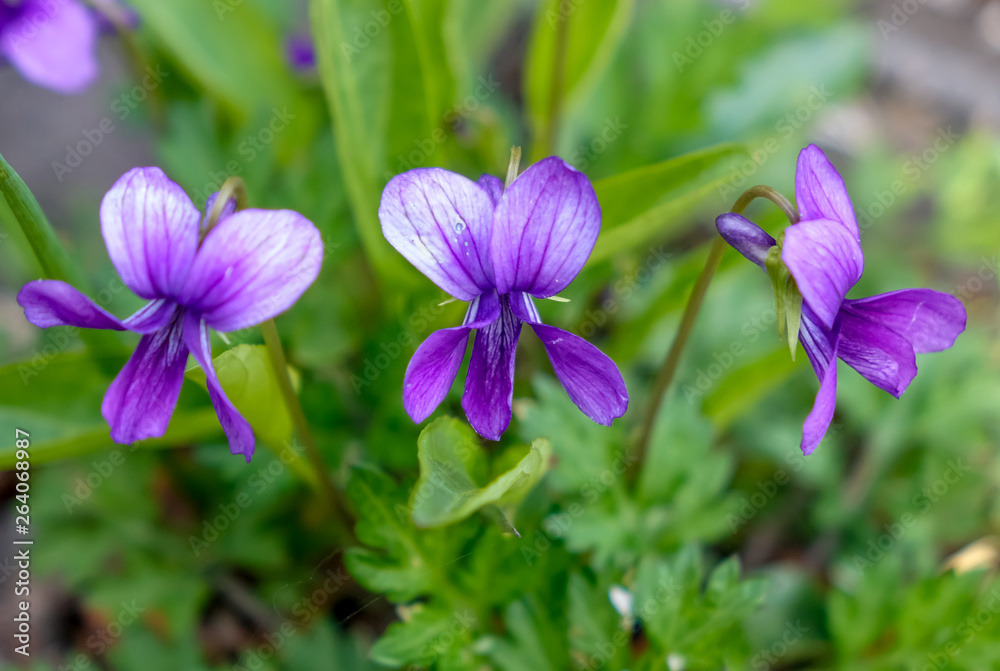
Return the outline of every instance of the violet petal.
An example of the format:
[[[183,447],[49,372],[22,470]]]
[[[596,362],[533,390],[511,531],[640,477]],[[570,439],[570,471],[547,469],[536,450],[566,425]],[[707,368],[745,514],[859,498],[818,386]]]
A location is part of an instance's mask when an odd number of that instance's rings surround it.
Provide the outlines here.
[[[25,284],[20,290],[17,296],[17,302],[24,310],[26,319],[37,327],[44,328],[66,325],[84,328],[103,329],[122,331],[128,328],[123,322],[103,309],[69,284],[58,280],[37,280]]]
[[[835,357],[822,375],[820,388],[815,399],[813,408],[804,423],[803,430],[803,436],[800,447],[805,455],[812,454],[825,436],[834,415],[836,404],[837,374],[837,361]],[[836,347],[834,352],[836,356]]]
[[[445,292],[461,300],[469,301],[493,287],[493,272],[490,245],[494,208],[490,195],[476,183],[463,176],[438,168],[419,168],[393,177],[383,191],[378,213],[384,235],[391,245],[412,264]]]
[[[789,269],[803,297],[803,301],[810,306],[822,322],[829,327],[833,326],[843,300],[849,290],[861,276],[863,268],[863,257],[859,243],[845,228],[834,221],[820,219],[801,222],[787,228],[782,248],[782,259]]]
[[[499,202],[503,195],[504,191],[504,184],[502,180],[491,174],[482,174],[476,183],[487,192],[495,206]]]
[[[958,335],[964,331],[967,317],[965,308],[959,299],[949,294],[927,289],[905,289],[856,300],[846,299],[841,310],[869,321],[880,323],[909,340],[916,354],[946,350],[953,345]]]
[[[317,277],[323,260],[324,247],[319,232],[313,224],[298,213],[286,210],[265,210],[247,209],[221,220],[206,237],[194,261],[179,296],[179,302],[200,314],[210,327],[219,331],[234,331],[263,322],[290,308]]]
[[[856,370],[873,384],[898,398],[905,390],[917,373],[914,348],[906,338],[881,323],[871,320],[867,316],[844,310],[840,317],[840,338],[838,352],[839,357]]]
[[[597,423],[609,426],[615,418],[623,416],[627,409],[629,397],[623,378],[615,363],[596,347],[578,336],[558,328],[541,323],[530,297],[524,294],[512,294],[511,299],[512,310],[517,317],[530,323],[545,347],[555,373],[573,402],[584,414]]]
[[[139,296],[146,299],[173,298],[178,295],[195,255],[198,245],[200,213],[180,187],[169,179],[159,168],[133,168],[120,178],[103,198],[100,210],[101,227],[110,258],[124,283]]]
[[[181,389],[188,352],[182,333],[183,310],[175,310],[173,319],[167,327],[142,337],[136,350],[107,391],[102,404],[102,414],[110,426],[112,439],[118,444],[129,444],[142,439],[162,436],[167,428]]]
[[[403,399],[406,412],[417,424],[430,416],[448,394],[465,354],[469,333],[476,328],[482,328],[497,320],[500,315],[500,302],[494,290],[476,298],[470,305],[465,322],[462,326],[442,329],[431,334],[417,349],[409,363],[405,374]]]
[[[511,419],[516,347],[522,323],[511,311],[507,296],[501,296],[501,314],[495,321],[477,330],[465,385],[462,405],[473,428],[482,436],[490,440],[498,440],[509,424]]]
[[[521,291],[540,298],[550,297],[562,291],[579,273],[593,249],[600,231],[601,213],[596,194],[587,177],[557,157],[549,157],[531,166],[513,182],[503,195],[496,209],[492,252],[497,290],[502,294],[514,291]]]
[[[822,381],[827,369],[836,358],[837,342],[838,335],[836,331],[825,326],[808,306],[804,304],[802,308],[799,338],[818,378]]]
[[[228,440],[230,449],[233,454],[243,454],[249,463],[255,448],[255,439],[253,431],[249,423],[228,399],[217,377],[213,364],[208,326],[199,315],[189,312],[184,320],[183,333],[184,340],[195,359],[206,374],[207,387],[211,401]]]
[[[75,0],[61,0],[57,2],[43,2],[39,0],[28,0],[17,17],[0,32],[0,55],[5,56],[25,79],[35,84],[59,93],[68,94],[79,93],[93,82],[99,73],[96,49],[98,28],[96,19],[85,7]]]
[[[814,145],[809,145],[800,152],[796,172],[796,199],[801,221],[823,219],[839,222],[855,240],[859,240],[859,231],[851,201],[842,177],[820,149]]]

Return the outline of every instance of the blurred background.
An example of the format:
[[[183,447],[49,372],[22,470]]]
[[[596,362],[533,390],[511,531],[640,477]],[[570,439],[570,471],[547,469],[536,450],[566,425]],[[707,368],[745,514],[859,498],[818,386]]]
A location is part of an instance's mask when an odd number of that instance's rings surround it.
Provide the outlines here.
[[[1000,1],[596,0],[319,0],[313,4],[267,0],[141,0],[135,28],[101,37],[99,80],[80,96],[61,96],[29,84],[11,67],[0,67],[0,152],[30,187],[88,285],[79,288],[117,316],[128,315],[142,302],[119,286],[99,233],[99,201],[119,176],[136,165],[159,165],[201,206],[229,175],[244,178],[253,206],[297,209],[319,226],[328,250],[321,279],[278,324],[330,473],[350,497],[360,547],[342,548],[314,491],[279,457],[289,431],[273,430],[249,465],[230,454],[202,386],[187,382],[168,435],[131,447],[112,444],[99,403],[135,339],[124,334],[79,337],[29,326],[15,300],[17,289],[42,273],[9,211],[0,211],[0,414],[6,437],[18,426],[32,431],[32,655],[13,654],[16,569],[7,558],[0,569],[0,667],[42,669],[769,669],[1000,669],[1000,349],[998,311],[1000,238]],[[417,427],[404,414],[399,394],[412,343],[461,320],[463,305],[438,306],[442,294],[382,241],[375,213],[381,188],[392,175],[422,165],[503,176],[512,144],[524,145],[527,163],[556,152],[613,196],[615,177],[686,155],[643,202],[604,201],[604,231],[591,262],[565,294],[571,303],[541,305],[544,320],[586,337],[619,363],[631,391],[630,412],[610,430],[590,423],[565,398],[534,335],[521,338],[513,424],[502,442],[483,448],[494,473],[536,437],[550,439],[554,453],[545,477],[512,512],[520,538],[479,514],[443,528],[417,529],[406,512],[417,476]],[[841,365],[837,416],[819,451],[805,459],[797,447],[818,383],[801,350],[794,363],[777,338],[768,278],[732,251],[725,255],[658,421],[648,457],[634,488],[613,474],[650,407],[650,391],[721,213],[749,186],[767,183],[792,198],[796,153],[810,141],[820,145],[845,177],[862,232],[866,272],[851,298],[916,286],[954,293],[969,310],[968,329],[948,352],[918,356],[919,376],[898,401]],[[0,472],[0,546],[14,540],[14,471]],[[748,214],[775,235],[786,223],[766,202]],[[462,420],[460,381],[438,413]],[[5,437],[0,465],[11,469],[15,453]],[[252,331],[233,344],[262,342]]]

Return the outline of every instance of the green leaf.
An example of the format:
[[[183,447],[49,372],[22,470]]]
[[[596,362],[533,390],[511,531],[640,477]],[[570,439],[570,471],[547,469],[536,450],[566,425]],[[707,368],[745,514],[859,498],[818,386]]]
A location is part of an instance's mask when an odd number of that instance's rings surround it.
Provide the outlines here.
[[[508,634],[507,638],[492,636],[483,637],[476,645],[503,671],[520,671],[524,669],[535,671],[552,671],[562,667],[558,661],[564,659],[568,653],[564,630],[560,632],[559,623],[546,606],[551,605],[530,594],[524,599],[510,604],[505,610],[504,619]]]
[[[456,648],[467,646],[471,639],[472,630],[477,622],[476,616],[468,610],[451,611],[442,607],[419,605],[404,610],[405,616],[404,621],[392,624],[372,648],[370,654],[371,658],[381,664],[398,667],[410,664],[425,666]]]
[[[62,280],[81,287],[79,273],[61,244],[36,199],[20,177],[0,154],[0,194],[27,239],[39,262],[46,278]]]
[[[540,4],[536,14],[526,60],[525,86],[528,110],[535,136],[531,156],[532,163],[546,156],[550,149],[558,146],[558,138],[551,137],[558,120],[552,117],[560,109],[571,109],[581,104],[606,71],[628,27],[635,4],[634,0],[606,0],[602,2],[571,2],[564,0],[548,0]],[[560,30],[565,33],[565,54],[562,63],[562,100],[553,101],[553,96],[558,94],[557,87],[553,86]]]
[[[600,477],[623,452],[614,453],[621,439],[618,430],[601,427],[582,414],[569,398],[561,384],[552,377],[538,374],[533,381],[536,399],[518,400],[515,404],[521,438],[526,440],[545,439],[551,442],[552,449],[559,466],[551,472],[547,485],[561,492],[576,494],[589,487],[600,486]]]
[[[600,583],[593,585],[580,573],[575,573],[570,576],[568,590],[569,643],[573,657],[586,660],[583,668],[596,668],[606,664],[610,668],[627,668],[629,661],[627,641],[630,641],[631,632],[626,632],[622,626],[623,620],[616,612],[611,603],[607,586]]]
[[[636,616],[641,620],[652,642],[663,652],[676,653],[687,659],[691,668],[747,668],[748,646],[741,623],[758,608],[764,595],[766,581],[758,579],[739,581],[739,563],[731,559],[720,564],[712,573],[703,592],[701,587],[704,564],[701,552],[693,545],[689,545],[668,560],[652,555],[643,558],[636,573],[634,599]]]
[[[384,554],[365,548],[349,548],[345,554],[345,567],[361,584],[374,593],[384,594],[394,602],[406,602],[418,596],[423,586],[422,582],[414,580],[414,571],[412,567]]]
[[[107,450],[116,446],[110,437],[108,425],[100,414],[102,398],[111,381],[96,360],[77,351],[48,355],[46,347],[30,359],[0,367],[0,423],[28,431],[31,436],[31,458],[33,464],[38,465]],[[164,437],[138,442],[132,449],[160,448],[214,438],[223,432],[212,408],[192,408],[182,400]],[[0,446],[0,468],[9,468],[16,462],[13,442]],[[116,370],[124,360],[113,356],[104,362]],[[53,342],[64,342],[57,338]]]
[[[703,411],[719,428],[724,428],[760,401],[762,397],[777,387],[795,372],[797,364],[789,358],[787,350],[780,348],[747,365],[737,369],[720,381],[715,390],[704,399]]]
[[[242,344],[226,351],[212,360],[219,380],[229,399],[250,423],[257,437],[273,447],[278,447],[290,440],[293,430],[293,424],[280,390],[279,384],[265,346]],[[187,377],[207,389],[205,373],[198,367],[187,371]],[[297,371],[289,367],[293,385],[298,388],[299,376]]]
[[[469,426],[455,419],[442,416],[423,430],[418,439],[418,457],[420,465],[420,475],[411,497],[412,514],[415,525],[422,527],[444,526],[463,519],[486,506],[505,506],[517,503],[534,487],[547,470],[552,447],[547,440],[536,440],[521,459],[512,467],[481,488],[476,484],[474,471],[485,458],[476,436]]]
[[[276,105],[290,107],[293,114],[303,110],[301,95],[288,76],[280,30],[250,3],[208,2],[201,0],[173,0],[167,3],[156,0],[135,0],[131,4],[141,16],[143,25],[155,33],[175,59],[208,91],[227,103],[245,118],[250,118],[262,110],[269,110]]]
[[[405,504],[405,491],[384,474],[368,468],[357,467],[352,470],[346,491],[358,515],[355,531],[359,540],[370,547],[385,551],[381,553],[351,551],[346,558],[348,568],[365,586],[374,591],[386,591],[394,601],[408,601],[432,589],[432,573],[414,536],[415,530],[409,519],[409,509]],[[383,561],[375,561],[379,556]]]
[[[337,149],[351,205],[365,250],[372,263],[385,277],[396,278],[405,276],[405,266],[395,263],[391,249],[382,234],[377,215],[383,181],[380,172],[385,170],[386,132],[392,103],[389,97],[393,81],[392,54],[386,52],[391,37],[380,34],[360,42],[365,24],[372,21],[372,13],[386,12],[384,4],[363,0],[312,0],[310,7],[318,70],[337,133]],[[391,18],[391,30],[402,30],[396,24],[404,21]],[[412,104],[405,96],[397,105]],[[402,79],[398,85],[404,86],[408,80]]]
[[[602,231],[588,263],[598,262],[626,249],[645,244],[652,240],[679,233],[688,220],[685,212],[693,207],[709,193],[731,177],[729,169],[736,158],[745,156],[743,145],[727,143],[705,149],[597,181],[594,185],[602,211]]]

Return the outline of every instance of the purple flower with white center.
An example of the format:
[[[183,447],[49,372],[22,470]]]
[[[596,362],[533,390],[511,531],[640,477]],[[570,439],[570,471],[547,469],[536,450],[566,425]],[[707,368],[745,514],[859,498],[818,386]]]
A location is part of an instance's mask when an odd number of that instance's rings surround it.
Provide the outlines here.
[[[801,328],[798,336],[822,385],[804,426],[801,447],[805,454],[811,454],[825,435],[835,410],[838,357],[875,385],[899,398],[918,372],[914,354],[946,350],[966,326],[966,313],[961,301],[949,294],[926,289],[905,289],[861,299],[846,299],[846,295],[862,276],[864,260],[852,204],[841,176],[819,148],[811,144],[800,153],[796,173],[796,200],[802,220],[786,229],[780,248],[780,259],[786,265],[802,296]],[[769,250],[779,243],[762,229],[738,214],[726,213],[717,218],[718,231],[727,242],[748,259],[764,269]]]
[[[67,94],[80,92],[93,82],[98,73],[96,46],[99,26],[97,16],[76,0],[0,0],[0,60],[6,59],[28,81],[56,92]]]
[[[439,168],[415,169],[393,177],[383,192],[379,212],[383,233],[392,246],[441,289],[457,299],[471,302],[463,325],[433,332],[417,349],[406,371],[403,396],[405,409],[416,423],[425,420],[445,398],[463,360],[470,332],[477,329],[462,404],[473,428],[486,439],[498,440],[511,421],[515,351],[523,321],[530,324],[543,343],[556,374],[574,403],[593,421],[607,426],[627,410],[628,394],[619,370],[607,356],[577,335],[543,324],[531,298],[551,298],[567,287],[583,267],[594,246],[600,230],[601,211],[589,179],[557,157],[550,157],[530,167],[507,188],[495,176],[483,175],[478,182]]]
[[[135,332],[142,336],[134,353],[107,391],[102,404],[102,414],[110,426],[112,439],[119,445],[164,435],[178,398],[189,352],[205,372],[210,397],[233,453],[252,457],[255,441],[251,427],[226,396],[214,371],[208,330],[237,331],[261,323],[290,308],[318,275],[324,253],[320,234],[313,224],[296,212],[249,209],[233,213],[233,208],[226,208],[218,223],[206,233],[203,228],[203,217],[184,192],[158,168],[134,168],[117,181],[103,199],[100,214],[102,232],[112,262],[126,286],[149,302],[133,316],[120,321],[64,281],[38,280],[24,285],[16,298],[30,323],[42,328],[62,325]],[[215,197],[207,205],[210,212]]]

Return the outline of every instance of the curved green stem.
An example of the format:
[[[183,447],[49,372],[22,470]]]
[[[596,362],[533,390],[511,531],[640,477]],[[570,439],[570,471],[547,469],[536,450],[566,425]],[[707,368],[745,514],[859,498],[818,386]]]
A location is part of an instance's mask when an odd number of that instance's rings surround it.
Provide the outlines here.
[[[675,375],[684,348],[693,328],[709,285],[718,268],[727,245],[721,236],[716,235],[714,239],[704,266],[693,288],[683,313],[678,331],[654,383],[651,402],[646,412],[634,452],[634,457],[626,474],[627,482],[634,484],[645,458],[662,401]],[[746,190],[736,201],[731,211],[741,215],[755,198],[765,198],[775,203],[783,212],[792,224],[798,223],[799,215],[795,207],[782,195],[770,187],[759,185]]]

